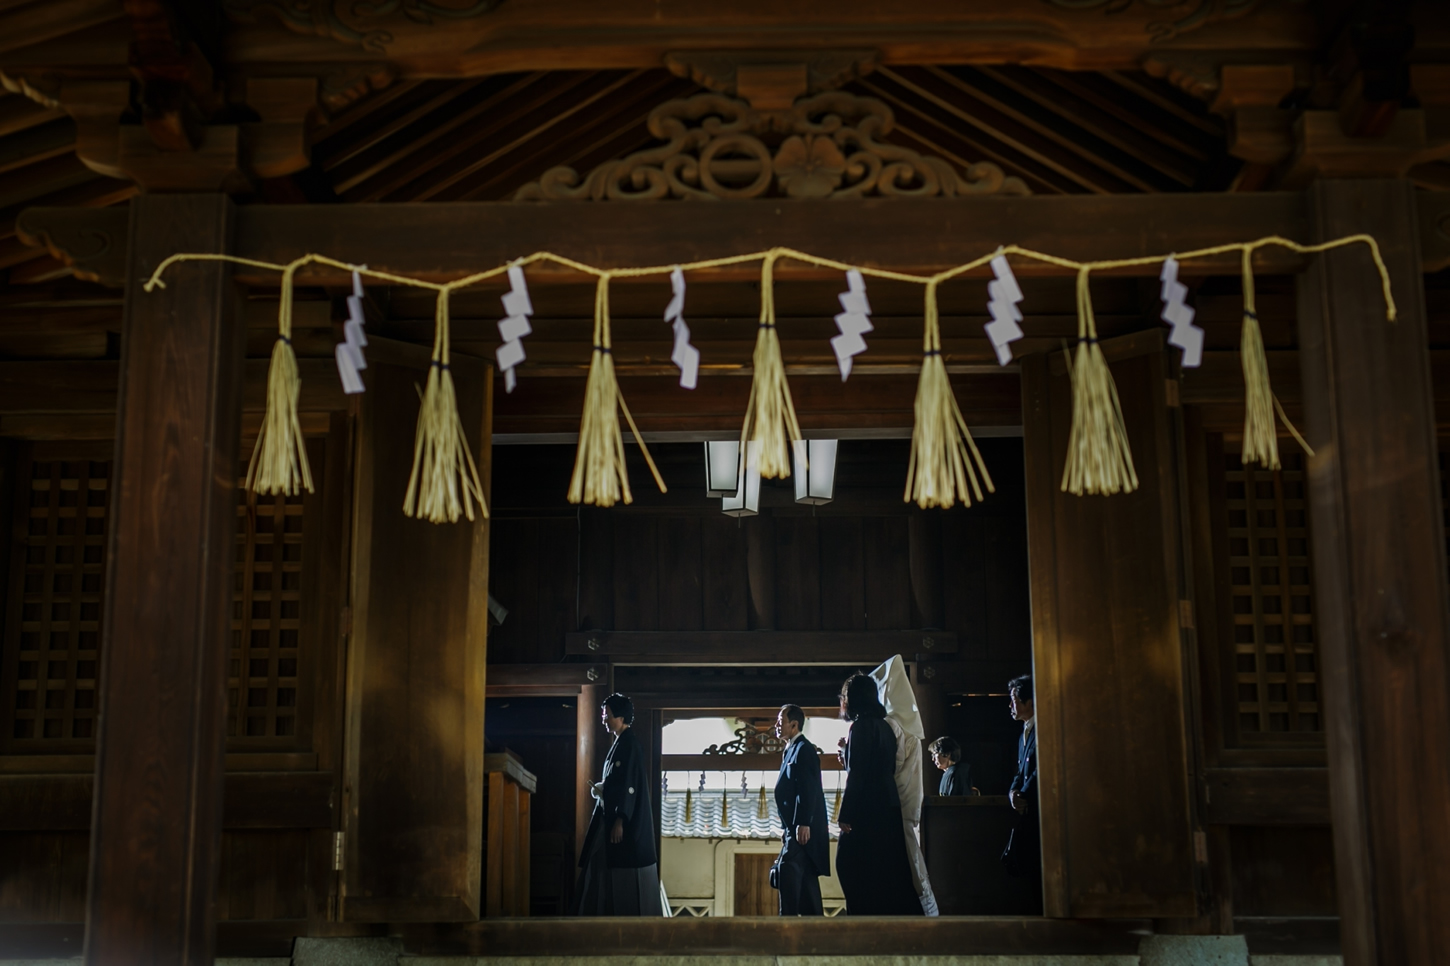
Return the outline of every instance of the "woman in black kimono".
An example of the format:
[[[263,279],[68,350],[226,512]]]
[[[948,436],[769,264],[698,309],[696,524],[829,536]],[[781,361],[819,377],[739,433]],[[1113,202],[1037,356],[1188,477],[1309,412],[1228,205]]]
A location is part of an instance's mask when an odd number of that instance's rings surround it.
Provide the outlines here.
[[[886,712],[879,699],[876,685],[870,676],[857,673],[846,681],[841,692],[841,715],[852,723],[841,757],[847,773],[839,816],[840,835],[836,866],[849,915],[923,915],[923,910],[914,886],[902,830],[902,812],[895,780],[896,736],[884,719]]]
[[[583,916],[663,916],[654,834],[654,825],[648,792],[648,774],[643,750],[631,727],[634,715],[632,700],[618,692],[606,698],[601,709],[602,724],[616,737],[604,763],[602,781],[592,787],[596,803],[580,858],[581,874],[575,914]]]

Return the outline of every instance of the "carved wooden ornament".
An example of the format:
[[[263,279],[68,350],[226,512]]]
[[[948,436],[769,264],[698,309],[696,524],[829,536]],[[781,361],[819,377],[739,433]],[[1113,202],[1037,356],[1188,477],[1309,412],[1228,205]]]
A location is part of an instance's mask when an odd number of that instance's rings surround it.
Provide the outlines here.
[[[742,199],[778,196],[797,198],[838,198],[871,196],[950,197],[968,194],[1031,194],[1026,184],[989,162],[974,163],[962,175],[947,161],[883,141],[895,125],[893,111],[882,101],[841,91],[828,91],[799,99],[788,110],[758,111],[746,102],[711,92],[662,103],[648,119],[649,132],[665,143],[598,166],[583,178],[567,165],[553,168],[518,190],[514,200],[571,200]]]

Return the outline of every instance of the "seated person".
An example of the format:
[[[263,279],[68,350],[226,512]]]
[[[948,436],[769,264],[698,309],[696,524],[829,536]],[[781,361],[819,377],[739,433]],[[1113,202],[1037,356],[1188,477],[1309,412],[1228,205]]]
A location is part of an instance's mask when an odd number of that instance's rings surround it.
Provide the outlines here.
[[[934,740],[929,749],[935,766],[943,772],[938,791],[939,796],[964,796],[980,793],[970,785],[970,765],[961,761],[961,749],[959,743],[951,737],[944,736]]]

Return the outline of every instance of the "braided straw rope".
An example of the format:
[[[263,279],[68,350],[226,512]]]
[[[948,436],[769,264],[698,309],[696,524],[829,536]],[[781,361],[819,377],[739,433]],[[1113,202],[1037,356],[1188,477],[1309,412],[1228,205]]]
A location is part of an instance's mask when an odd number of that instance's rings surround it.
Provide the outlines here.
[[[924,350],[906,498],[928,508],[983,497],[974,468],[980,469],[988,493],[993,485],[952,394],[941,353],[936,294],[941,283],[986,265],[996,254],[1015,255],[1077,272],[1079,337],[1076,365],[1069,357],[1075,412],[1062,488],[1075,494],[1129,492],[1137,483],[1115,387],[1098,343],[1088,284],[1090,272],[1156,264],[1168,255],[1082,262],[1010,245],[928,277],[855,265],[783,247],[691,263],[603,270],[550,252],[536,252],[511,264],[553,263],[597,277],[595,341],[570,500],[606,506],[630,497],[615,406],[622,410],[662,493],[665,487],[619,391],[610,351],[607,283],[611,278],[638,277],[762,262],[762,303],[751,396],[740,439],[762,442],[762,476],[789,476],[789,440],[801,439],[786,380],[775,323],[772,275],[780,259],[926,286]],[[283,298],[279,313],[279,339],[269,373],[267,414],[248,476],[248,486],[263,492],[295,492],[298,482],[310,491],[312,483],[297,417],[299,378],[291,344],[291,277],[301,266],[318,263],[386,282],[438,291],[439,299],[434,356],[424,400],[406,511],[436,522],[457,520],[459,505],[471,517],[470,497],[477,497],[487,517],[473,460],[462,431],[446,365],[449,349],[446,295],[508,272],[508,264],[445,283],[429,282],[310,254],[283,265],[221,254],[179,253],[164,259],[144,286],[146,293],[163,286],[162,275],[172,264],[187,261],[222,261],[283,272]],[[1244,359],[1247,403],[1244,459],[1278,467],[1272,416],[1263,418],[1263,400],[1268,399],[1295,438],[1308,449],[1270,390],[1257,319],[1253,314],[1252,253],[1271,245],[1306,255],[1355,244],[1366,244],[1380,275],[1389,322],[1397,317],[1388,272],[1374,237],[1357,233],[1310,246],[1277,236],[1174,253],[1179,262],[1233,252],[1241,252],[1245,294]]]

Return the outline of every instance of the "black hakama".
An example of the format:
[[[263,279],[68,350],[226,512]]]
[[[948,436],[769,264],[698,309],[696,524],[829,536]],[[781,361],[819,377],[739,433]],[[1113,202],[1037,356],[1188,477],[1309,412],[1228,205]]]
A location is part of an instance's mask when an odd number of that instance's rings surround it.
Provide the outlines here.
[[[648,775],[642,748],[631,728],[619,733],[605,760],[603,780],[580,859],[581,872],[574,913],[583,916],[664,916],[654,838],[654,822],[648,794]],[[624,833],[620,843],[609,842],[611,829],[617,819],[623,819]]]

